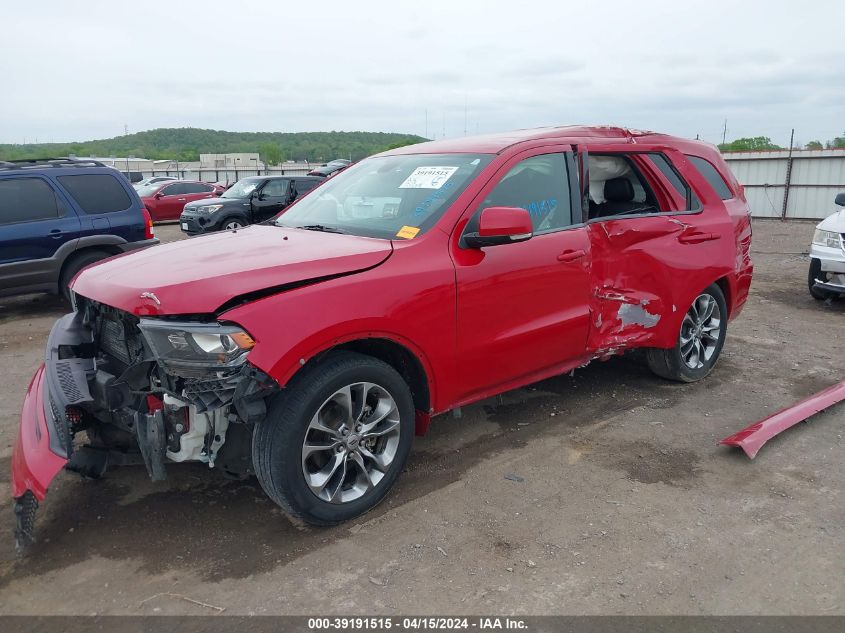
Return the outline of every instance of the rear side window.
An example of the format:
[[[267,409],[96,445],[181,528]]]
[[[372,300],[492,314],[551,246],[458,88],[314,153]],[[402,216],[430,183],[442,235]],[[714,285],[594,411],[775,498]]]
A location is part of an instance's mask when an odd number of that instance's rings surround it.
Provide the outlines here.
[[[212,186],[199,183],[183,183],[184,193],[190,194],[197,193],[208,193],[214,190]]]
[[[722,200],[733,199],[734,195],[727,183],[715,167],[708,160],[695,156],[687,155],[687,158],[695,167],[716,192]]]
[[[298,194],[303,194],[310,191],[316,187],[320,183],[312,180],[296,180],[296,190]]]
[[[131,206],[131,200],[121,184],[115,177],[108,174],[82,174],[74,175],[58,176],[58,180],[76,201],[86,214],[96,214],[117,212],[125,210]]]
[[[261,191],[262,195],[269,197],[283,197],[288,194],[289,186],[289,180],[275,179],[277,180],[270,180]]]
[[[62,215],[61,208],[57,202],[55,194],[50,186],[40,178],[12,178],[8,179],[0,179],[0,225],[12,224],[43,220],[54,219]]]
[[[663,154],[653,153],[648,155],[649,160],[657,167],[675,189],[687,202],[687,210],[699,208],[700,203],[694,193]]]

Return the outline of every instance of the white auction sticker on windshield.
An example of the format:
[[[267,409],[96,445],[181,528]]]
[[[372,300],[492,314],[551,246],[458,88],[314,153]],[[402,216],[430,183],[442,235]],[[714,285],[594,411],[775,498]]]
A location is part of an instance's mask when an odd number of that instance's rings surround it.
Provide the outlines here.
[[[458,170],[458,166],[422,166],[415,169],[398,188],[423,189],[440,189],[452,175]]]

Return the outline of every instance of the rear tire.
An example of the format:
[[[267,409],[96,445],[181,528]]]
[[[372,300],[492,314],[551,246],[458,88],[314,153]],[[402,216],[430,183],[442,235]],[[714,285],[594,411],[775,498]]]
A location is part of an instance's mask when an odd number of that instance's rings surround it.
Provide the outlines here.
[[[63,267],[59,282],[59,292],[69,303],[71,299],[69,285],[75,276],[84,268],[94,263],[98,262],[111,256],[111,253],[98,250],[87,250],[70,257]]]
[[[717,284],[712,284],[696,297],[683,319],[675,346],[669,349],[649,348],[646,352],[646,358],[650,369],[657,375],[666,379],[681,382],[694,382],[702,379],[712,371],[718,359],[725,341],[727,325],[727,308],[723,293]]]
[[[297,374],[283,390],[271,399],[266,417],[255,428],[252,451],[255,474],[267,495],[293,517],[315,525],[331,525],[357,517],[375,507],[385,496],[404,468],[412,441],[415,411],[410,389],[395,369],[378,359],[357,353],[343,351],[332,354]]]
[[[831,296],[830,293],[814,288],[816,278],[817,279],[823,279],[824,274],[821,269],[821,261],[816,258],[811,258],[808,273],[808,287],[810,295],[815,299],[821,301],[827,300]]]

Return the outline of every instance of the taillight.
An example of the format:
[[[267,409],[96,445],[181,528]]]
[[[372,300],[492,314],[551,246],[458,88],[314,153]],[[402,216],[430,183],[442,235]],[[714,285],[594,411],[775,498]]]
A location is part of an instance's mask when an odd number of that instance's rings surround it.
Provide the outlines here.
[[[145,229],[145,239],[153,239],[155,236],[155,231],[150,213],[148,211],[145,207],[142,207],[142,214],[144,219]]]

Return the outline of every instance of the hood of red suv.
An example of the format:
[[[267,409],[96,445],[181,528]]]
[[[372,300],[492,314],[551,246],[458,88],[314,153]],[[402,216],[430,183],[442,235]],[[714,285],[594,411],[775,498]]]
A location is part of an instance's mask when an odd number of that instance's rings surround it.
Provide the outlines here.
[[[392,254],[392,243],[387,240],[272,226],[253,226],[233,232],[228,231],[162,245],[110,259],[86,269],[73,282],[72,289],[80,295],[137,315],[167,315],[212,313],[235,297],[276,289],[282,290],[289,285],[359,272],[381,264]]]

